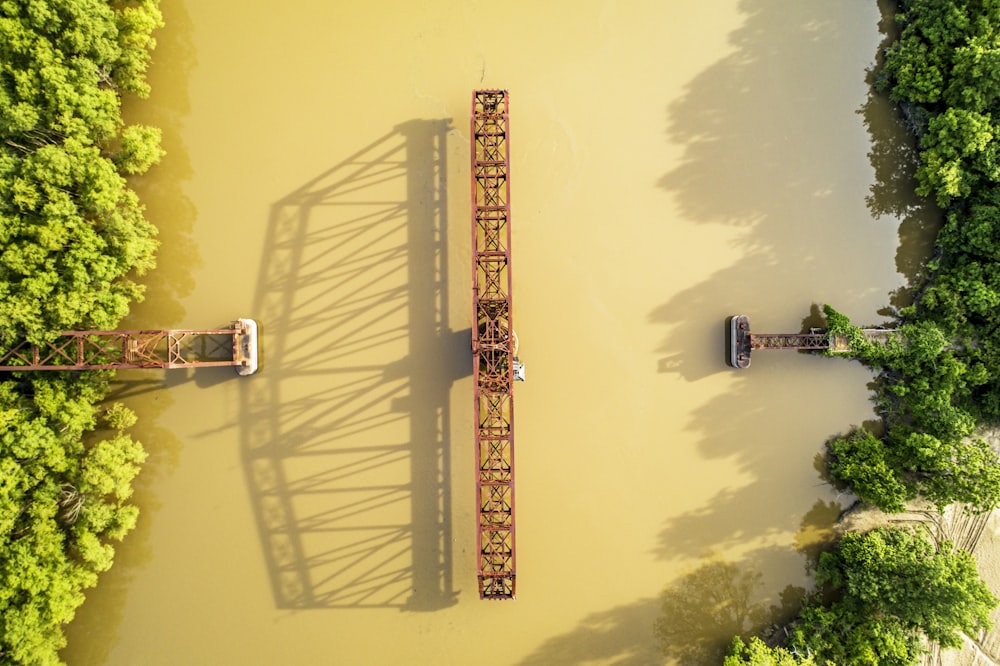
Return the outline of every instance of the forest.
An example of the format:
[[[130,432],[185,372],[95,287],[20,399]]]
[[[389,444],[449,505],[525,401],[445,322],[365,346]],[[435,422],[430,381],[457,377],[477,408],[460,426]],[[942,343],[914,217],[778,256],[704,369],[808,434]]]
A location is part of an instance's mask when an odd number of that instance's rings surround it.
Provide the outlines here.
[[[162,157],[159,129],[124,122],[121,102],[128,94],[142,99],[150,91],[145,76],[155,42],[153,32],[163,24],[157,0],[3,0],[0,4],[0,345],[24,339],[39,344],[66,330],[113,329],[144,293],[138,279],[155,264],[156,230],[145,218],[143,208],[126,177],[141,174]],[[114,544],[134,527],[138,511],[129,501],[133,480],[147,454],[126,432],[137,417],[121,404],[108,403],[110,372],[0,372],[0,661],[6,664],[56,664],[65,641],[63,628],[84,601],[84,593],[113,562]]]
[[[826,305],[828,330],[850,339],[852,356],[878,372],[873,397],[881,420],[875,427],[859,427],[827,443],[828,477],[848,487],[861,502],[890,513],[902,511],[914,501],[924,501],[940,509],[956,503],[975,513],[990,512],[1000,504],[1000,457],[980,435],[1000,421],[1000,123],[1000,4],[991,0],[901,0],[895,17],[899,32],[876,72],[876,88],[897,103],[917,142],[916,192],[938,204],[945,218],[921,282],[913,286],[913,303],[899,309],[892,327],[900,329],[900,337],[885,345],[872,343],[845,316]],[[989,615],[998,602],[982,582],[970,555],[948,543],[934,544],[926,530],[886,526],[866,533],[846,532],[832,550],[821,555],[816,574],[817,590],[807,596],[782,645],[768,644],[756,637],[736,637],[724,664],[864,664],[903,665],[917,663],[932,642],[949,649],[990,626]]]

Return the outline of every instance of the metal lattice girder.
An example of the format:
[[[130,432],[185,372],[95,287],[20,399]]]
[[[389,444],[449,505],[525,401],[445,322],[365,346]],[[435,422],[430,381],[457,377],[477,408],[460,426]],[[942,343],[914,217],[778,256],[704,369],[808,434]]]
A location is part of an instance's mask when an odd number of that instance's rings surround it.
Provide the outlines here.
[[[66,331],[50,342],[37,345],[26,341],[18,343],[0,355],[0,371],[79,370],[103,370],[231,366],[241,366],[247,364],[248,331],[242,320],[230,328],[213,329],[102,331]]]
[[[749,337],[752,350],[760,350],[773,349],[820,350],[830,348],[829,338],[826,333],[790,334],[758,334],[750,333]]]
[[[491,484],[505,484],[508,488],[512,478],[512,470],[510,454],[509,440],[481,440],[480,447],[481,458],[479,472],[479,482],[484,487]],[[513,510],[508,500],[507,511]],[[485,495],[495,496],[489,493]]]
[[[506,231],[507,217],[507,211],[505,207],[497,207],[479,206],[476,211],[476,221],[478,225],[478,245],[475,250],[480,253],[497,252],[506,254],[506,239],[502,233]]]
[[[474,91],[472,104],[471,195],[473,204],[472,225],[472,246],[474,253],[472,265],[474,327],[472,337],[475,397],[478,524],[477,537],[479,586],[481,598],[507,599],[515,596],[513,449],[513,362],[514,348],[511,291],[509,142],[508,137],[508,94],[501,90]]]
[[[476,258],[478,278],[478,288],[479,298],[486,301],[500,300],[505,301],[508,290],[507,279],[507,271],[509,263],[509,254],[497,252],[478,253]]]

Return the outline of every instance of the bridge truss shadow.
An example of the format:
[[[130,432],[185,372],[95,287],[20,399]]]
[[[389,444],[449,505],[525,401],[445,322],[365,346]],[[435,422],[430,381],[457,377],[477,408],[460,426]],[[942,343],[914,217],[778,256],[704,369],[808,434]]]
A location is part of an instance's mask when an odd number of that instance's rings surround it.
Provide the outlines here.
[[[261,316],[262,370],[242,387],[241,449],[249,490],[276,604],[282,608],[339,608],[392,607],[414,611],[436,610],[458,602],[452,579],[449,391],[454,380],[469,374],[470,330],[452,332],[448,323],[446,159],[450,120],[413,120],[399,126],[273,204],[253,311]]]

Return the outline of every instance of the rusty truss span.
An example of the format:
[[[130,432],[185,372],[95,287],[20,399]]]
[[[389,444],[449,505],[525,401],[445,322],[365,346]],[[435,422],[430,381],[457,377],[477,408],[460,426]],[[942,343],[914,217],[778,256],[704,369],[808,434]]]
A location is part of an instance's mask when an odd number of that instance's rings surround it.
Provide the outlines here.
[[[819,351],[834,353],[848,353],[850,349],[850,341],[844,335],[831,333],[822,329],[812,329],[807,333],[751,333],[749,318],[745,315],[734,315],[728,319],[727,330],[728,364],[736,368],[747,368],[750,364],[752,351],[773,350]],[[871,328],[860,329],[860,333],[870,342],[883,345],[903,341],[900,331],[896,329]]]
[[[52,341],[40,344],[23,341],[0,353],[0,371],[79,371],[83,370],[162,369],[231,366],[241,375],[251,374],[257,370],[257,325],[253,319],[240,319],[229,328],[169,330],[77,331],[63,332]]]
[[[508,110],[508,93],[502,90],[480,90],[473,93],[471,122],[472,238],[472,292],[474,324],[472,330],[475,435],[477,474],[476,493],[478,508],[477,543],[479,593],[483,599],[513,599],[515,594],[514,416],[513,383],[515,376],[515,337],[513,332],[512,301]]]

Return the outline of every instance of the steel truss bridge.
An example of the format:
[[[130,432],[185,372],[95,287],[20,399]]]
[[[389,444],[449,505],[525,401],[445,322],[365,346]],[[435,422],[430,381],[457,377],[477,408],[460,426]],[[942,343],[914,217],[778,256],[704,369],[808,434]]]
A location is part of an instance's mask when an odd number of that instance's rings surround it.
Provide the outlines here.
[[[751,355],[753,351],[773,350],[824,351],[832,353],[848,353],[851,349],[850,342],[845,335],[831,333],[821,329],[812,329],[807,333],[751,333],[749,318],[743,314],[730,317],[727,332],[728,364],[737,368],[746,368],[750,366]],[[901,333],[898,329],[860,329],[860,333],[870,342],[883,345],[903,341]]]
[[[257,325],[252,319],[240,319],[229,328],[169,330],[77,331],[64,332],[50,342],[39,344],[23,341],[0,353],[0,371],[59,371],[146,369],[165,369],[231,366],[241,375],[251,374],[257,370]]]
[[[830,348],[830,339],[824,331],[802,334],[749,334],[751,350],[778,349],[811,350],[824,350]]]
[[[477,541],[479,594],[482,599],[511,599],[515,598],[514,415],[513,387],[516,346],[512,314],[512,302],[509,158],[509,94],[502,90],[480,90],[473,93],[471,126],[472,234],[472,292],[474,324],[472,330],[475,435],[477,472],[476,495],[478,507]]]

